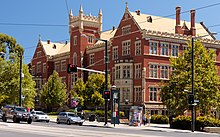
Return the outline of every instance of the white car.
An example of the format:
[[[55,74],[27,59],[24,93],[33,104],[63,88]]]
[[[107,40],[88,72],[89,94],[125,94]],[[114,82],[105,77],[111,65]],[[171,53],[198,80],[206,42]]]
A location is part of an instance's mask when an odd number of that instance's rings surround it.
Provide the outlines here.
[[[48,123],[50,120],[49,116],[43,112],[41,111],[32,111],[31,113],[33,116],[33,121],[46,121]]]

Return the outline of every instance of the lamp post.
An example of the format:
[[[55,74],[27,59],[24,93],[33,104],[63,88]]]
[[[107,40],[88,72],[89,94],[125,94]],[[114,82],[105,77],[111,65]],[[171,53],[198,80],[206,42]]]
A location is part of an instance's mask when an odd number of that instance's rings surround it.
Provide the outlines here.
[[[105,56],[104,54],[105,62],[105,91],[108,91],[108,54],[107,43],[108,41],[103,39],[97,38],[92,38],[96,40],[103,41],[105,44]],[[108,103],[108,99],[105,99],[105,124],[103,125],[107,125],[107,119],[108,119],[107,115]],[[87,39],[88,36],[84,34],[81,34],[82,37],[86,37]]]
[[[22,106],[22,76],[24,76],[22,72],[22,55],[19,56],[20,60],[20,67],[19,71],[20,79],[20,86],[19,99],[19,106]]]
[[[192,111],[191,116],[192,114],[191,118],[192,116],[192,122],[191,129],[193,133],[195,129],[195,117],[194,102],[194,93],[195,95],[194,90],[194,40],[198,38],[207,37],[205,36],[210,36],[210,33],[209,35],[205,35],[197,37],[193,37],[193,35],[191,40],[192,42],[192,52],[191,56],[192,64],[192,97],[193,103],[191,107]],[[212,35],[216,35],[218,33],[211,33]]]

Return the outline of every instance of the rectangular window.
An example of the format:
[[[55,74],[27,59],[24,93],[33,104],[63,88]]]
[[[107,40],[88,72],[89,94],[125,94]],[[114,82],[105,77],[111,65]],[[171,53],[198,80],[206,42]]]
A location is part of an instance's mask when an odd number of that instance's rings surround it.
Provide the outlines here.
[[[171,55],[174,57],[178,57],[179,46],[177,45],[172,45],[171,48]]]
[[[115,68],[112,68],[112,81],[116,80],[115,79]]]
[[[77,45],[77,36],[74,36],[73,41],[73,45]]]
[[[32,66],[32,75],[35,75],[35,66]]]
[[[66,65],[66,61],[64,60],[62,61],[61,62],[61,71],[66,71],[67,70]]]
[[[116,66],[116,79],[120,79],[120,66]]]
[[[161,48],[161,55],[166,56],[168,56],[168,48],[169,50],[168,45],[169,44],[163,43],[160,44]]]
[[[62,83],[66,83],[66,76],[65,76],[60,79],[62,79]]]
[[[157,88],[155,87],[150,87],[150,101],[157,101]]]
[[[135,87],[135,96],[136,102],[141,102],[142,100],[141,87]]]
[[[150,54],[154,54],[157,55],[158,54],[157,49],[158,51],[158,43],[156,42],[150,42]]]
[[[113,60],[118,59],[118,47],[113,47]]]
[[[46,63],[43,63],[43,73],[46,73]]]
[[[73,84],[76,83],[76,82],[78,78],[78,74],[77,73],[73,73],[71,76],[71,86],[73,89]]]
[[[168,79],[168,66],[160,66],[160,74],[162,79]]]
[[[122,88],[123,98],[124,102],[126,100],[130,100],[130,88],[126,87],[124,87]]]
[[[58,73],[60,70],[60,62],[56,62],[55,65],[55,69]]]
[[[37,73],[41,72],[41,62],[38,62],[37,65]]]
[[[130,66],[123,66],[123,78],[130,78]]]
[[[141,66],[142,65],[138,64],[136,65],[135,66],[135,78],[137,79],[141,78]]]
[[[136,43],[135,41],[135,55],[141,55],[141,41],[137,41]]]
[[[149,76],[152,78],[158,78],[158,71],[157,73],[158,69],[158,66],[156,65],[150,64],[150,69],[149,74],[150,72]]]
[[[130,41],[131,40],[122,42],[122,54],[123,56],[128,55],[130,55]]]
[[[88,43],[93,43],[93,36],[89,35],[88,38]]]
[[[39,89],[41,89],[42,85],[41,81],[42,80],[38,79],[34,81],[36,82],[36,88]]]
[[[125,35],[130,34],[131,29],[130,25],[128,26],[126,26],[122,28],[122,35]]]
[[[94,64],[94,54],[90,54],[90,65]]]

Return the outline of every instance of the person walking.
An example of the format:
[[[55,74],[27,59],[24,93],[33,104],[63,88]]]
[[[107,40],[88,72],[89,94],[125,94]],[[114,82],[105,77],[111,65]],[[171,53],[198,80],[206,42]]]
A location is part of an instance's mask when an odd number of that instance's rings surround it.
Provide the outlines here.
[[[151,116],[150,112],[149,114],[148,112],[147,119],[147,126],[150,126]]]
[[[142,117],[142,122],[144,125],[145,127],[146,121],[146,115],[144,113]]]

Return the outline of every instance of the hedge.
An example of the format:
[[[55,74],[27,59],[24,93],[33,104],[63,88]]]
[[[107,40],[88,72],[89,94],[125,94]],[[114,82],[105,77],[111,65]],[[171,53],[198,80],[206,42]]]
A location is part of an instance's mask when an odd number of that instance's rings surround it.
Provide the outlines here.
[[[151,116],[151,123],[162,124],[168,124],[168,120],[169,120],[167,116],[163,115],[157,115],[155,114]]]
[[[212,117],[202,116],[198,117],[197,116],[195,123],[195,130],[199,131],[203,131],[204,129],[204,127],[220,127],[220,120],[216,119]],[[178,129],[189,130],[191,129],[191,124],[192,118],[189,116],[179,116],[175,118],[174,119],[172,123],[172,128]]]

